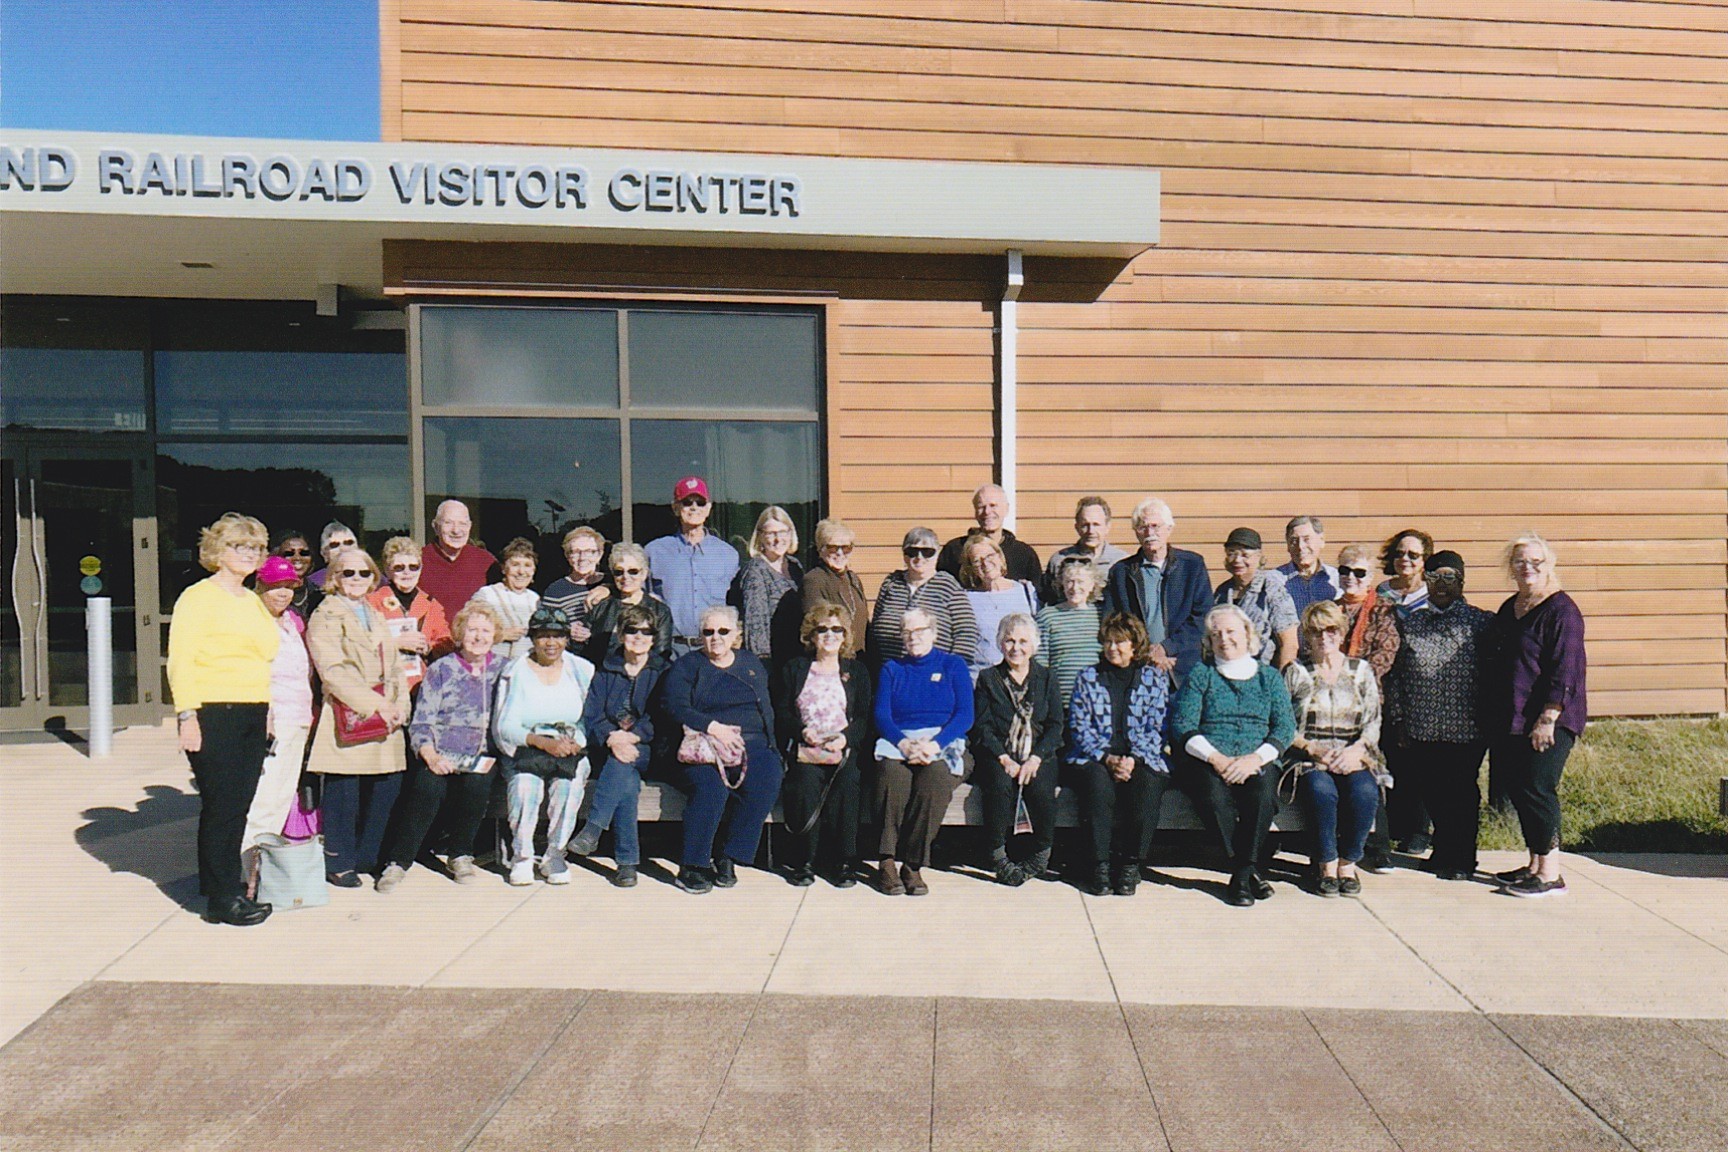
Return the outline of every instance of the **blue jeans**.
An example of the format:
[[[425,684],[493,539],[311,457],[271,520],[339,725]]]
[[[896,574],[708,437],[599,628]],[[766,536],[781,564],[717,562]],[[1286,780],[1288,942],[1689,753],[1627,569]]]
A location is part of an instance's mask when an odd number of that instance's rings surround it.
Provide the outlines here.
[[[617,865],[636,865],[640,863],[638,824],[638,805],[641,786],[640,766],[647,759],[645,750],[640,752],[636,764],[624,764],[615,757],[608,757],[592,790],[587,824],[598,830],[611,829],[615,834],[614,860]]]
[[[1345,863],[1354,864],[1364,856],[1366,841],[1375,821],[1379,803],[1379,790],[1373,772],[1366,770],[1340,775],[1316,769],[1302,773],[1300,780],[1300,792],[1314,839],[1313,863],[1324,864],[1341,858]]]
[[[401,789],[404,773],[363,776],[330,774],[323,775],[321,803],[327,872],[335,874],[356,871],[370,871],[381,863],[382,843]]]
[[[730,799],[736,798],[725,839],[718,854],[740,863],[750,864],[756,854],[764,823],[779,796],[783,772],[781,761],[771,746],[759,738],[746,737],[747,769],[744,783],[735,791],[726,787],[716,766],[709,764],[680,764],[689,798],[684,818],[684,836],[681,863],[688,867],[708,868],[713,865],[717,836]]]

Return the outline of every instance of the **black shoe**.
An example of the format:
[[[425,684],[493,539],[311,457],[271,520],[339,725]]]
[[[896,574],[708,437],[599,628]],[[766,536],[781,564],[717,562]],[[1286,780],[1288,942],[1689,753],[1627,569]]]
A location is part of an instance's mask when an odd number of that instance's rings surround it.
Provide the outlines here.
[[[1114,870],[1111,886],[1113,893],[1118,896],[1134,896],[1140,881],[1140,866],[1136,863],[1120,865]]]
[[[610,878],[610,882],[613,886],[621,888],[630,888],[638,885],[638,871],[636,865],[618,865],[615,872]]]
[[[1338,877],[1322,875],[1315,881],[1315,892],[1322,897],[1331,898],[1339,896],[1341,889],[1341,882]]]
[[[737,879],[734,860],[723,856],[716,859],[713,868],[713,877],[712,882],[714,886],[724,888],[736,887]]]
[[[1419,833],[1406,839],[1403,844],[1402,849],[1407,855],[1420,856],[1430,852],[1432,848],[1432,839],[1430,835]]]
[[[1245,873],[1240,873],[1233,876],[1228,886],[1225,898],[1226,903],[1236,907],[1252,907],[1256,902],[1251,887],[1251,874]]]
[[[1376,853],[1364,857],[1359,863],[1359,868],[1363,871],[1377,875],[1390,873],[1393,869],[1392,863],[1388,856],[1383,853]]]
[[[681,866],[674,880],[675,887],[690,894],[707,894],[715,886],[706,869],[685,866]]]
[[[1528,866],[1521,866],[1512,870],[1494,873],[1492,878],[1503,885],[1516,884],[1532,875]]]
[[[1435,874],[1439,880],[1453,882],[1473,880],[1474,874],[1474,869],[1441,866],[1435,869]]]
[[[813,885],[815,878],[815,872],[807,865],[792,868],[787,875],[787,880],[790,885],[797,887],[807,887]]]
[[[327,883],[338,888],[352,889],[361,887],[363,882],[356,871],[347,871],[338,873],[327,873]]]
[[[589,821],[584,826],[570,842],[568,849],[571,853],[582,856],[588,856],[594,853],[598,846],[603,832],[593,821]]]
[[[1255,900],[1268,900],[1274,895],[1275,891],[1272,885],[1254,871],[1249,871],[1248,876],[1248,889]]]
[[[1504,886],[1502,890],[1509,895],[1526,898],[1539,898],[1551,896],[1566,895],[1568,888],[1562,876],[1552,881],[1542,881],[1539,876],[1532,874],[1515,883]]]
[[[253,926],[261,923],[272,914],[272,904],[256,902],[242,895],[230,898],[211,898],[202,917],[206,922],[239,926]]]
[[[1096,864],[1090,874],[1081,881],[1080,888],[1083,893],[1094,896],[1103,896],[1110,890],[1110,877],[1108,864],[1103,863]]]
[[[1353,876],[1339,878],[1339,890],[1342,895],[1354,897],[1361,895],[1362,885],[1359,877]]]
[[[858,884],[858,869],[850,864],[839,866],[824,877],[835,889],[848,889]]]

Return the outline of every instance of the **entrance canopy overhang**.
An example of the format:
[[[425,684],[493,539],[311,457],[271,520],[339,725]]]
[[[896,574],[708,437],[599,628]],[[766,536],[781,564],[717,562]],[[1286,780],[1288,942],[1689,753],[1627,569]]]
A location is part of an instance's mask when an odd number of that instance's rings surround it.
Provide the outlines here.
[[[0,129],[0,292],[242,298],[312,298],[319,285],[339,284],[365,295],[381,289],[384,240],[510,241],[973,254],[1018,250],[1033,256],[1132,258],[1159,240],[1159,173],[1150,169],[448,144],[296,141]]]

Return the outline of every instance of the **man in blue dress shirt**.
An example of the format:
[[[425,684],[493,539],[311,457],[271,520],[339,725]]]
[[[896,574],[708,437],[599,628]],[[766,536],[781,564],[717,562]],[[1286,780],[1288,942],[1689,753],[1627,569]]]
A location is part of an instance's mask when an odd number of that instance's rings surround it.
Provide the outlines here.
[[[1291,562],[1278,567],[1276,571],[1285,577],[1285,587],[1294,602],[1298,617],[1312,603],[1337,600],[1341,594],[1337,568],[1323,562],[1325,544],[1324,525],[1318,516],[1302,515],[1291,519],[1286,526],[1285,539]]]
[[[702,477],[686,476],[675,484],[671,503],[679,524],[679,532],[650,541],[645,547],[651,570],[651,592],[667,603],[673,618],[673,646],[676,656],[700,647],[699,620],[703,609],[724,604],[740,565],[738,552],[731,544],[709,532],[705,526],[712,510],[708,487]]]

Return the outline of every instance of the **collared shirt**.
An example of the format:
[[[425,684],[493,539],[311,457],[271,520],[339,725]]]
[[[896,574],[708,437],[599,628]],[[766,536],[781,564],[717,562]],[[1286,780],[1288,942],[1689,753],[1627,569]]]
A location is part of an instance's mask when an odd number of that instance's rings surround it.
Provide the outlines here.
[[[1247,588],[1238,595],[1233,581],[1227,580],[1219,585],[1214,596],[1214,605],[1233,604],[1241,609],[1254,623],[1261,636],[1261,645],[1258,656],[1262,664],[1270,664],[1277,652],[1276,634],[1298,626],[1297,613],[1290,594],[1285,590],[1283,578],[1278,572],[1260,570]]]
[[[1139,581],[1142,601],[1146,608],[1144,622],[1146,626],[1150,643],[1154,645],[1162,644],[1167,636],[1167,631],[1162,592],[1164,577],[1169,557],[1167,552],[1165,558],[1157,563],[1149,562],[1143,563],[1136,574]]]
[[[698,543],[692,544],[680,534],[670,534],[649,542],[644,549],[648,557],[652,576],[650,591],[666,602],[673,615],[675,636],[694,637],[700,628],[700,613],[710,607],[725,604],[730,587],[740,568],[739,554],[733,546],[713,533],[705,531]]]
[[[1277,566],[1276,572],[1285,578],[1285,587],[1293,602],[1298,616],[1312,603],[1338,600],[1341,594],[1338,570],[1334,566],[1322,564],[1312,576],[1301,576],[1293,562]]]

